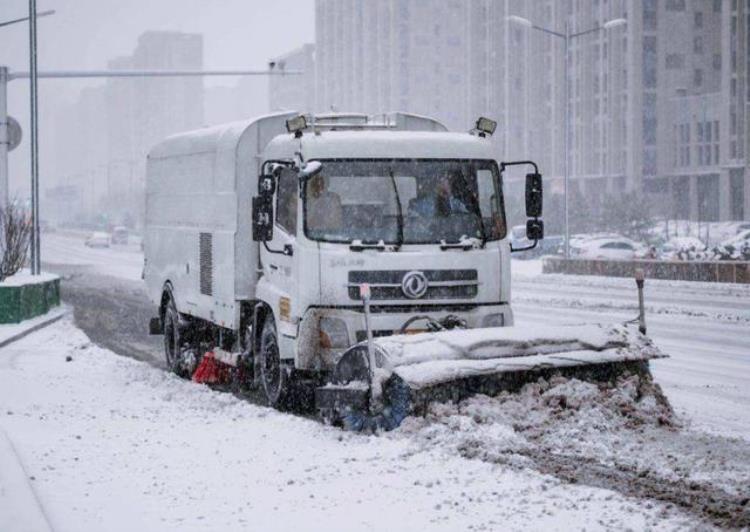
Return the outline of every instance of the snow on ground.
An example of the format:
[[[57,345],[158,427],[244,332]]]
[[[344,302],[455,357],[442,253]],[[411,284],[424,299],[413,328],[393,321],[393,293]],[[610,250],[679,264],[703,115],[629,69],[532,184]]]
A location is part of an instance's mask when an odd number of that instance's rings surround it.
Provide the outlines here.
[[[382,436],[364,436],[340,431],[301,417],[277,412],[178,378],[161,370],[98,348],[66,319],[7,347],[0,354],[0,424],[18,452],[33,488],[54,530],[241,530],[245,529],[408,530],[469,530],[528,529],[531,523],[538,529],[682,528],[699,522],[659,503],[628,498],[612,491],[564,483],[519,464],[507,464],[457,453],[455,444],[444,445],[441,438],[464,439],[478,416],[495,420],[472,434],[478,444],[523,445],[528,433],[517,434],[509,421],[483,407],[489,399],[480,397],[462,407],[464,416],[439,415],[439,421],[413,420],[402,430]]]

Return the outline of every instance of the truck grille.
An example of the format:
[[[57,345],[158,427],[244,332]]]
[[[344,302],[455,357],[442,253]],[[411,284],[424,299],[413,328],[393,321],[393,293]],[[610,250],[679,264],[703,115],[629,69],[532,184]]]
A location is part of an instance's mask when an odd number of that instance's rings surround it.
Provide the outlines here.
[[[427,282],[427,288],[424,294],[417,299],[425,300],[448,299],[468,299],[476,297],[479,284],[477,270],[419,270],[424,276]],[[377,271],[350,271],[348,277],[348,292],[350,299],[359,300],[359,285],[367,282],[370,286],[372,300],[394,300],[413,299],[406,296],[402,288],[402,282],[406,274],[412,270],[379,270]]]

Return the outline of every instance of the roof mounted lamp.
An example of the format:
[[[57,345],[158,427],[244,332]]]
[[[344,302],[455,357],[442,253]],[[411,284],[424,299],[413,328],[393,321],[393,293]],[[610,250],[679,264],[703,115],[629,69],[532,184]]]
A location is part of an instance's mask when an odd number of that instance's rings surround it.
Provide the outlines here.
[[[290,118],[286,120],[286,127],[288,132],[294,134],[295,138],[298,138],[302,136],[302,131],[307,128],[307,121],[304,115],[298,115],[298,116]]]
[[[475,126],[475,130],[479,132],[479,137],[485,137],[488,135],[492,136],[495,131],[497,126],[497,122],[488,118],[484,117],[480,117],[477,121]]]

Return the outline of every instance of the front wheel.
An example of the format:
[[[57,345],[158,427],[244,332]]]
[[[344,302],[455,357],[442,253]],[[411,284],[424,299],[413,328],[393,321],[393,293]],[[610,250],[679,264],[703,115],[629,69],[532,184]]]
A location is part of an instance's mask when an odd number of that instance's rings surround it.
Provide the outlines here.
[[[269,315],[264,321],[260,341],[258,361],[262,386],[269,406],[282,409],[289,406],[290,392],[289,394],[290,382],[289,368],[281,360],[279,353],[277,331],[273,317]]]
[[[187,378],[190,374],[186,371],[183,359],[183,342],[179,320],[179,315],[174,300],[170,297],[165,310],[163,321],[163,332],[165,356],[167,365],[169,369],[180,377]]]

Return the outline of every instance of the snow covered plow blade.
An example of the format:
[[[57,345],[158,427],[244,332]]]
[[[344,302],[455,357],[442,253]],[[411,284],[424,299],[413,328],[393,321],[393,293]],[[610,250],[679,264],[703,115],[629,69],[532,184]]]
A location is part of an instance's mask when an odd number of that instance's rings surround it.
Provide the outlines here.
[[[549,327],[518,327],[452,330],[411,335],[398,335],[374,339],[369,352],[367,343],[358,344],[347,351],[336,366],[331,383],[316,390],[316,405],[324,420],[341,425],[350,430],[391,430],[399,426],[407,415],[421,413],[431,401],[456,401],[475,394],[495,395],[504,391],[514,392],[526,383],[558,374],[594,382],[611,382],[624,373],[650,374],[648,360],[666,357],[634,324]],[[375,359],[375,368],[371,372],[369,360]]]

